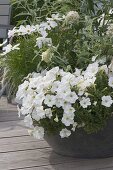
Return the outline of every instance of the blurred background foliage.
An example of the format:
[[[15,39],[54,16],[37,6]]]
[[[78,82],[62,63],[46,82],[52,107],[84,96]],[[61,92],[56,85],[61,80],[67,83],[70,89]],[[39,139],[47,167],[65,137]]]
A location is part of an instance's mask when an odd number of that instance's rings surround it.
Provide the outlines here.
[[[109,9],[113,7],[113,1],[111,0],[11,0],[12,6],[12,21],[11,21],[13,25],[28,24],[34,24],[39,22],[39,21],[44,19],[47,15],[51,15],[51,13],[53,13],[60,12],[65,14],[71,10],[75,10],[85,15],[89,15],[93,17],[95,17],[99,16],[104,13],[107,14],[109,10]]]

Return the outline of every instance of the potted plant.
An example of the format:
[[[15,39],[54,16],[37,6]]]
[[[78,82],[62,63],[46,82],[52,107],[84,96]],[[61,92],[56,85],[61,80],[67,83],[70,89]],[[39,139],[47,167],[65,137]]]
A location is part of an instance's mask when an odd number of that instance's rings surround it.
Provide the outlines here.
[[[25,116],[24,122],[30,128],[29,133],[39,139],[44,137],[57,153],[70,156],[85,158],[104,157],[113,156],[112,147],[113,149],[112,142],[113,136],[111,135],[112,123],[113,97],[112,89],[113,87],[113,66],[112,57],[113,53],[112,46],[113,41],[112,36],[113,36],[112,29],[112,21],[106,17],[106,15],[99,16],[99,18],[94,18],[80,14],[76,11],[70,11],[64,16],[57,14],[52,15],[52,18],[48,17],[46,22],[43,22],[38,25],[26,27],[23,26],[16,28],[9,32],[9,35],[16,35],[28,37],[32,34],[36,36],[37,32],[39,36],[36,40],[35,50],[34,51],[39,60],[37,63],[37,73],[36,71],[25,76],[22,84],[18,88],[16,99],[19,104],[18,110],[20,115],[21,114]],[[6,60],[14,53],[17,46],[12,46],[10,51],[7,55]],[[111,17],[111,12],[107,14]],[[3,55],[7,53],[7,47],[6,50]]]

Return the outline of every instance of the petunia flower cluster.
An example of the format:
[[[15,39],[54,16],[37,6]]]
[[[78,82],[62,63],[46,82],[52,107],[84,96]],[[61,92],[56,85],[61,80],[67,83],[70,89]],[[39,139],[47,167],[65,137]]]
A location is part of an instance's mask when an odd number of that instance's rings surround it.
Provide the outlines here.
[[[108,87],[113,88],[113,72],[108,73],[111,66],[103,65],[99,65],[98,60],[93,63],[88,65],[87,70],[81,70],[76,68],[74,73],[67,72],[62,69],[55,67],[48,71],[46,70],[40,73],[35,73],[29,74],[25,81],[19,86],[18,91],[16,95],[16,99],[19,104],[18,111],[20,117],[20,113],[25,116],[24,120],[25,124],[32,130],[29,131],[31,135],[38,139],[43,138],[45,133],[48,133],[48,126],[45,129],[44,122],[52,122],[53,126],[59,126],[58,131],[61,138],[68,137],[70,136],[72,132],[76,130],[76,128],[85,127],[85,121],[81,124],[77,121],[77,117],[79,117],[79,111],[82,110],[92,110],[93,107],[100,105],[105,108],[110,108],[113,103],[113,99],[110,94],[101,96],[97,101],[93,100],[88,93],[88,88],[95,86],[97,76],[102,70],[106,74],[108,81]]]

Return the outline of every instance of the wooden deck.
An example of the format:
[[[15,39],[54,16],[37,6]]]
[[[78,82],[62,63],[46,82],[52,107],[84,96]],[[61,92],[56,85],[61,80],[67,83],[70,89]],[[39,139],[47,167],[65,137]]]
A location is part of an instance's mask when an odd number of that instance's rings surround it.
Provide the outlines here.
[[[24,126],[23,121],[18,119],[16,108],[15,106],[7,104],[5,98],[0,99],[0,170],[113,170],[113,158],[101,159],[93,160],[77,159],[65,157],[60,156],[54,153],[52,150],[44,140],[36,140],[28,135],[27,130]]]

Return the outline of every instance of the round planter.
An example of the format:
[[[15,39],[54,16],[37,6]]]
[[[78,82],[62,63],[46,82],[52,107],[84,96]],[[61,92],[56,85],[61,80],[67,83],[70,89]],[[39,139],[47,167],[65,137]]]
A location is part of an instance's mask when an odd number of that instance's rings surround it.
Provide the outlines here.
[[[65,138],[61,139],[62,138],[58,135],[50,136],[46,135],[45,138],[48,143],[53,149],[56,153],[66,156],[69,156],[79,158],[104,158],[113,156],[113,118],[108,121],[107,125],[104,129],[104,130],[97,132],[99,133],[92,134],[88,134],[81,129],[77,129],[74,133],[73,132],[69,138]]]

